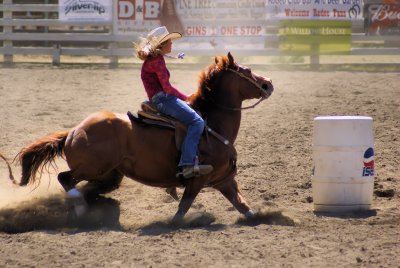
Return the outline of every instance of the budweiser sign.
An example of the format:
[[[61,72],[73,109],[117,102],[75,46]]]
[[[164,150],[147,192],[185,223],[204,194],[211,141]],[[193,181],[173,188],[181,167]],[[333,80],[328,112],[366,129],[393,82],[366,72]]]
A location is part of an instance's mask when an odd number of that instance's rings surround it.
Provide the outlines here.
[[[400,34],[400,5],[392,4],[371,4],[366,7],[367,14],[365,14],[366,24],[368,28],[368,33],[371,34],[381,35]]]
[[[400,5],[370,5],[368,9],[369,13],[373,16],[371,16],[371,20],[372,22],[379,21],[383,21],[387,20],[392,21],[400,21]]]

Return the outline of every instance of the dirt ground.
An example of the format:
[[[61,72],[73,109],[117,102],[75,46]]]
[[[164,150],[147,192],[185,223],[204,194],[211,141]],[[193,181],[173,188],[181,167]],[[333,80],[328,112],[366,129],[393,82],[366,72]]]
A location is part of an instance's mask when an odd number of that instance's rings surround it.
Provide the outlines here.
[[[71,204],[58,184],[55,170],[43,176],[41,185],[33,187],[18,187],[11,184],[5,162],[0,159],[0,267],[400,267],[400,74],[392,72],[288,71],[269,70],[268,65],[254,65],[251,69],[274,79],[275,91],[272,97],[255,108],[243,112],[241,128],[236,143],[238,154],[238,173],[236,177],[247,200],[254,210],[263,212],[265,216],[254,222],[243,221],[240,215],[220,193],[212,189],[204,189],[196,199],[183,226],[172,226],[169,221],[176,211],[178,204],[161,189],[145,186],[125,178],[119,190],[91,202],[91,210],[81,219],[73,218]],[[56,68],[46,64],[19,64],[16,68],[0,68],[0,153],[11,160],[23,146],[53,131],[69,130],[90,114],[99,110],[109,110],[121,113],[138,110],[140,103],[145,97],[137,66],[109,69],[103,66],[66,65]],[[324,214],[314,212],[311,179],[313,118],[320,115],[370,115],[374,121],[375,159],[375,180],[372,210],[363,212],[340,214]],[[179,64],[171,66],[171,82],[187,94],[196,88],[198,71],[205,66]],[[62,158],[57,161],[59,172],[67,168]],[[13,164],[14,176],[19,180],[20,166]]]

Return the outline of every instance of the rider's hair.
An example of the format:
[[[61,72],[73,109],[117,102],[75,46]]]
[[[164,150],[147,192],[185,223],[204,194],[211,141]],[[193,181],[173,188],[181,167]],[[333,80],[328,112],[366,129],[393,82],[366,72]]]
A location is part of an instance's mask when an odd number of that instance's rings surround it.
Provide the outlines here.
[[[162,49],[168,41],[169,40],[162,42],[164,43],[158,44],[158,43],[156,39],[148,39],[144,38],[138,43],[134,43],[134,45],[136,52],[136,56],[140,59],[144,61],[149,58],[155,57],[160,54],[161,54],[162,50]]]

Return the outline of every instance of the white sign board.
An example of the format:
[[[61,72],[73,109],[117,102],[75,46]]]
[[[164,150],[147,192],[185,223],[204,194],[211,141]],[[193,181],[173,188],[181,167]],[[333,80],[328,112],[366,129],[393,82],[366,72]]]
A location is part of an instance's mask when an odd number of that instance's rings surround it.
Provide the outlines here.
[[[114,32],[118,34],[127,35],[135,35],[139,33],[145,33],[156,27],[160,26],[160,19],[159,19],[161,10],[162,2],[161,0],[115,0],[114,12],[115,12],[114,16],[117,18],[114,22]]]
[[[59,20],[64,21],[112,21],[112,0],[59,0]]]
[[[143,36],[152,29],[161,25],[165,25],[171,31],[177,31],[183,33],[185,38],[173,45],[177,48],[187,46],[194,48],[219,48],[223,43],[225,48],[228,44],[242,48],[254,48],[264,46],[265,25],[265,0],[208,0],[204,1],[194,0],[115,0],[114,15],[118,20],[114,20],[114,33],[122,35],[136,35]],[[238,39],[229,42],[225,42],[226,37]]]

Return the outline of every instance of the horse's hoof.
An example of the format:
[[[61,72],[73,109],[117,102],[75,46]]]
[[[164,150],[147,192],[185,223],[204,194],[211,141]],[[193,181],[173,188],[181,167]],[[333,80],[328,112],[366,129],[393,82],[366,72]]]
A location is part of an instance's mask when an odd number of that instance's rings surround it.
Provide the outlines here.
[[[72,190],[67,191],[67,194],[68,198],[82,198],[83,196],[81,192],[78,189],[74,188],[70,189]]]
[[[182,223],[184,218],[184,214],[176,213],[173,218],[172,217],[171,223],[175,225],[178,225]]]
[[[166,191],[174,200],[179,201],[179,197],[176,190],[176,187],[169,187],[171,188],[167,188]]]
[[[73,201],[74,211],[76,216],[79,217],[83,216],[87,211],[88,209],[88,205],[81,192],[75,188],[73,188],[67,192],[68,198],[69,198]]]
[[[245,213],[245,217],[248,219],[250,219],[254,218],[255,214],[251,209]]]

